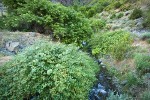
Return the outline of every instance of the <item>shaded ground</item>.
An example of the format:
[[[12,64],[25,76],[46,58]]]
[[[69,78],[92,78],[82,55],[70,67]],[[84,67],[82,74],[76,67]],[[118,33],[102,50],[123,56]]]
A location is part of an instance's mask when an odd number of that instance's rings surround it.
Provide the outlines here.
[[[5,32],[0,32],[0,66],[8,61],[13,57],[10,57],[22,51],[27,47],[34,44],[37,41],[43,39],[48,39],[49,41],[50,37],[45,35],[41,35],[40,33],[30,32],[9,32],[3,31]],[[11,43],[10,47],[7,46],[8,43]],[[18,43],[17,45],[14,43]]]

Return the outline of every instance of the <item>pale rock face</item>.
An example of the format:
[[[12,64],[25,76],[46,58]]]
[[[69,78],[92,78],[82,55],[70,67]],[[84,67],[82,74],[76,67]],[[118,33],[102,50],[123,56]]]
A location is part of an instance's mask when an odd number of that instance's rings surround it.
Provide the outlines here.
[[[7,50],[8,50],[12,52],[14,51],[15,52],[17,47],[19,46],[19,42],[16,42],[8,41],[5,46]]]

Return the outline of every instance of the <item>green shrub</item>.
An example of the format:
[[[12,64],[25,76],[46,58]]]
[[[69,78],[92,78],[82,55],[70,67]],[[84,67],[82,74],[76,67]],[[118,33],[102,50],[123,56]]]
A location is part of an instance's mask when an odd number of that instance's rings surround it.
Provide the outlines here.
[[[141,39],[144,40],[150,39],[150,33],[146,33],[142,35]]]
[[[119,13],[117,16],[118,19],[123,17],[125,15],[123,13]]]
[[[120,94],[119,96],[118,92],[116,95],[114,92],[111,92],[107,98],[107,100],[133,100],[131,97],[125,94]]]
[[[132,40],[129,33],[124,31],[115,31],[113,32],[108,32],[100,34],[94,34],[90,42],[90,43],[92,46],[92,52],[94,55],[101,54],[109,54],[113,56],[114,57],[119,60],[124,58],[125,56],[125,54],[130,47],[131,43],[131,39]]]
[[[150,43],[150,39],[148,39],[146,40],[149,45]]]
[[[150,73],[150,55],[146,54],[148,55],[144,54],[136,54],[135,58],[135,62],[137,70],[138,71],[142,74],[149,73]]]
[[[47,0],[37,1],[39,0],[31,0],[33,1],[28,1],[26,4],[22,5],[24,7],[20,7],[14,11],[16,12],[12,14],[9,14],[9,16],[7,16],[6,25],[11,28],[13,29],[20,30],[26,29],[30,31],[36,31],[42,33],[47,33],[51,34],[52,38],[56,40],[60,40],[61,42],[68,43],[72,43],[81,44],[81,42],[86,40],[91,37],[92,32],[93,32],[88,19],[87,19],[81,14],[70,8],[64,7],[63,5],[59,4],[55,4]]]
[[[94,2],[92,2],[87,5],[86,5],[79,7],[81,6],[77,7],[80,8],[76,11],[81,11],[84,15],[90,18],[91,17],[92,17],[98,13],[102,12],[104,8],[108,6],[110,3],[108,0],[98,0],[93,3]],[[83,8],[84,8],[84,9],[83,10]]]
[[[105,20],[104,20],[93,18],[90,19],[90,24],[95,33],[99,31],[101,30],[99,29],[103,29],[106,25],[106,24]]]
[[[92,7],[87,11],[86,16],[88,17],[92,17],[97,13],[96,9],[96,5],[95,7]]]
[[[94,60],[84,53],[78,50],[78,48],[77,48],[72,45],[64,45],[59,43],[55,43],[43,42],[43,41],[29,48],[22,53],[18,55],[11,61],[2,67],[6,68],[5,69],[3,73],[3,78],[0,82],[1,82],[0,86],[3,86],[0,92],[1,97],[1,100],[6,99],[16,100],[20,99],[21,100],[24,98],[29,98],[29,96],[35,96],[38,92],[39,96],[39,100],[84,100],[88,99],[88,94],[93,84],[96,80],[95,76],[98,70],[99,70],[98,66],[95,62]]]
[[[139,18],[143,16],[143,14],[142,10],[141,10],[137,8],[135,9],[134,9],[132,13],[129,18],[130,19],[134,19],[132,20]]]
[[[140,82],[139,78],[138,77],[135,73],[131,72],[130,72],[126,74],[125,77],[125,78],[127,81],[126,85],[128,88],[134,86],[138,85]]]
[[[144,19],[143,26],[147,28],[150,28],[150,10],[148,10],[144,15]]]
[[[0,29],[4,29],[5,27],[4,19],[6,19],[4,17],[0,16]]]
[[[141,99],[139,100],[150,100],[150,91],[148,90],[146,91],[141,94]]]
[[[116,9],[121,7],[122,4],[120,2],[116,2],[114,5],[114,6]]]

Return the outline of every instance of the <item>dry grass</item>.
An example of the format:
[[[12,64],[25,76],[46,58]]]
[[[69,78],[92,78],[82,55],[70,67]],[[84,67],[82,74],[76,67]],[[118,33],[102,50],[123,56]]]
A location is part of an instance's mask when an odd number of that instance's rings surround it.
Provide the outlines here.
[[[148,48],[149,46],[149,44],[145,41],[139,40],[137,40],[133,42],[132,46],[135,47],[139,47],[137,46],[144,48]]]
[[[122,72],[127,72],[131,70],[135,70],[135,66],[134,59],[133,59],[129,58],[131,59],[126,59],[122,61],[116,61],[113,63],[117,66],[115,66],[117,70],[121,71]]]
[[[6,57],[1,57],[0,60],[0,66],[12,59],[12,57],[10,56],[4,56]]]
[[[134,71],[136,70],[135,66],[136,68],[135,64],[134,57],[125,57],[127,58],[121,61],[118,61],[110,57],[108,58],[103,58],[102,60],[104,64],[109,66],[112,67],[113,67],[118,71],[122,73],[125,73],[130,71]],[[145,41],[143,41],[139,39],[138,39],[134,41],[132,45],[133,48],[132,51],[128,51],[132,53],[129,53],[129,56],[133,55],[131,56],[133,56],[137,53],[150,53],[150,44],[149,44]]]

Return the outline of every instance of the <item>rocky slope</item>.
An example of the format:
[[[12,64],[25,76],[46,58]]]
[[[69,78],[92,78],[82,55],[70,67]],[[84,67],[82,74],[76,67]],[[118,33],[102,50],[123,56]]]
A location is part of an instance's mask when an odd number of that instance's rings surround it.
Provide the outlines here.
[[[0,65],[1,65],[5,62],[9,61],[9,59],[13,58],[10,56],[12,56],[23,50],[27,47],[34,44],[37,41],[43,39],[50,39],[49,36],[41,35],[40,33],[30,32],[0,32]]]

